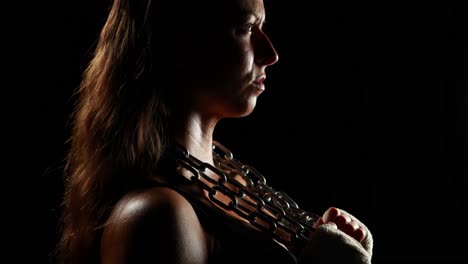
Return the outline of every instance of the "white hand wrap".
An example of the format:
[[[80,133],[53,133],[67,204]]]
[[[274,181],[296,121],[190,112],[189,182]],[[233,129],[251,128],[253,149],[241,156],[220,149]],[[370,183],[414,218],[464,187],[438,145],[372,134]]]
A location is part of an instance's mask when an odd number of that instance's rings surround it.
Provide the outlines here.
[[[373,246],[373,240],[372,235],[366,226],[363,224],[353,216],[346,212],[350,217],[366,230],[366,238],[360,243],[356,240],[340,230],[335,228],[328,224],[324,224],[318,227],[314,233],[310,241],[306,246],[302,254],[298,259],[300,264],[321,264],[330,263],[353,264],[370,264],[371,262]]]

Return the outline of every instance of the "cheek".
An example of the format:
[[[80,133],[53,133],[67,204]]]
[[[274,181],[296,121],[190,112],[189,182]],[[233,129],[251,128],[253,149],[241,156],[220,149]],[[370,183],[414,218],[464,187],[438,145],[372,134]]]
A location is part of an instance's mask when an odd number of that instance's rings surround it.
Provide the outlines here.
[[[245,49],[241,57],[242,57],[242,61],[241,64],[244,69],[249,72],[253,71],[254,59],[254,55],[251,49]]]
[[[221,85],[225,86],[228,83],[238,86],[240,82],[244,82],[245,80],[250,78],[254,70],[254,53],[248,40],[242,40],[230,38],[223,42],[224,45],[218,42],[218,45],[210,45],[208,49],[205,49],[199,58],[199,63],[191,68],[196,72],[195,76],[201,77],[207,81],[213,82],[217,86]]]
[[[249,45],[248,45],[244,43],[238,43],[238,44],[229,54],[231,63],[231,67],[235,68],[230,70],[234,70],[239,73],[247,73],[253,71],[254,59],[254,55],[252,50]]]

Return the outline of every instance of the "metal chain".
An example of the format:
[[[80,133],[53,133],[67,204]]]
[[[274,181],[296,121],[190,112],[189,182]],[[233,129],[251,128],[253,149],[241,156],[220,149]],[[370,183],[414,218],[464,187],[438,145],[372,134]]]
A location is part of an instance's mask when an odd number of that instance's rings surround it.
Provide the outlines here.
[[[229,150],[218,142],[214,141],[213,148],[213,155],[215,166],[203,162],[192,156],[187,149],[182,146],[178,146],[178,167],[191,173],[190,179],[208,192],[211,201],[225,210],[232,211],[255,227],[270,234],[275,239],[289,248],[300,248],[309,240],[310,234],[314,229],[313,224],[320,216],[302,209],[287,195],[270,187],[267,183],[265,177],[253,168],[238,161]]]

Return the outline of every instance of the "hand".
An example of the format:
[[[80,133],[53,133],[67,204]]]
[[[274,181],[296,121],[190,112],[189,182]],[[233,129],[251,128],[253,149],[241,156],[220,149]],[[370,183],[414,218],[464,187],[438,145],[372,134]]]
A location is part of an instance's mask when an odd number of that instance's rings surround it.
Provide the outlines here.
[[[359,242],[362,242],[367,235],[367,231],[365,227],[361,226],[361,223],[356,219],[345,211],[332,207],[327,210],[319,220],[315,223],[314,228],[318,228],[321,224],[329,224],[332,228],[337,228],[355,239]]]
[[[351,264],[370,264],[372,256],[373,244],[372,236],[367,227],[352,215],[341,209],[331,207],[318,219],[314,225],[315,230],[311,233],[310,240],[303,250],[298,259],[300,264],[307,264],[311,263],[316,264],[344,263]]]

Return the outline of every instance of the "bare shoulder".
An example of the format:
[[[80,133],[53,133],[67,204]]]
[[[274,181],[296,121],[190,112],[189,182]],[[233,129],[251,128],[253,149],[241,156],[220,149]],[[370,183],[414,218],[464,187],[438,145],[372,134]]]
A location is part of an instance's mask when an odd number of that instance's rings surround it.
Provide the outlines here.
[[[192,206],[182,195],[171,189],[163,187],[157,187],[132,193],[123,197],[114,207],[104,228],[101,244],[101,259],[103,264],[111,263],[115,264],[134,263],[155,263],[163,261],[165,263],[206,263],[208,254],[207,243],[202,227]]]

